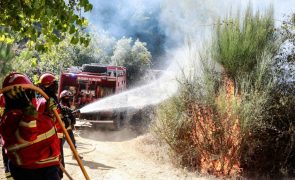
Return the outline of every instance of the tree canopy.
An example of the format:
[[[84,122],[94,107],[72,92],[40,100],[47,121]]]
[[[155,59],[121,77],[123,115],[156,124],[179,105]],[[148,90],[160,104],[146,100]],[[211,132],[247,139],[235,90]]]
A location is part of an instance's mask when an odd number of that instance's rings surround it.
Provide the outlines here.
[[[89,41],[89,36],[80,33],[79,29],[87,26],[88,24],[87,20],[80,13],[90,11],[93,7],[88,0],[49,0],[51,1],[43,0],[1,0],[0,3],[0,42],[11,43],[20,41],[24,41],[28,46],[40,51],[48,49],[51,45],[62,41],[64,33],[68,33],[72,35],[71,43],[76,44],[79,42],[82,44],[88,45]]]
[[[127,77],[129,84],[133,84],[140,80],[146,70],[150,69],[152,57],[151,53],[150,53],[146,47],[146,43],[142,42],[141,42],[137,39],[134,43],[132,39],[133,38],[127,38],[123,37],[122,39],[118,40],[115,46],[114,47],[113,55],[111,58],[111,64],[115,65],[124,66],[127,68]]]

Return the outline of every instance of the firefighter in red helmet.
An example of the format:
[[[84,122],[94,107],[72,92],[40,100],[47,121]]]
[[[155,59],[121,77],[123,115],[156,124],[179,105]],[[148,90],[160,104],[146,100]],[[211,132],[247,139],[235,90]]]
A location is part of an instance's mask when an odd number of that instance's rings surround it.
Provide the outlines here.
[[[39,82],[38,82],[41,89],[45,90],[44,91],[48,96],[56,98],[57,101],[57,96],[56,96],[58,88],[58,83],[56,78],[53,74],[49,73],[45,73],[41,75],[39,79]]]
[[[60,106],[58,103],[57,94],[58,87],[58,83],[56,78],[53,74],[49,73],[45,73],[41,75],[39,79],[38,85],[50,98],[53,102],[48,102],[51,103],[57,103],[58,105],[58,109],[57,110],[60,115]],[[61,125],[58,122],[55,118],[53,112],[51,111],[45,111],[47,110],[46,107],[47,100],[43,97],[39,99],[38,98],[37,107],[38,112],[44,113],[49,115],[50,117],[54,118],[55,125],[57,132],[59,140],[60,146],[60,153],[61,151],[60,161],[64,167],[65,165],[64,161],[63,142],[64,136]],[[63,173],[64,172],[60,171],[60,176],[63,177]]]
[[[75,147],[76,148],[77,148],[75,139],[73,131],[75,128],[74,126],[76,122],[76,120],[73,114],[73,112],[70,108],[70,101],[72,100],[72,96],[73,96],[71,92],[67,90],[63,90],[60,94],[59,97],[61,109],[61,115],[62,119],[65,124],[65,126],[70,137]],[[80,155],[79,154],[80,159],[82,159],[84,158]],[[73,157],[74,159],[74,156]]]
[[[34,91],[28,89],[26,90],[22,88],[20,84],[32,84],[30,80],[26,75],[19,73],[10,73],[4,80],[2,87],[4,88],[13,84],[14,88],[4,93],[5,103],[5,110],[0,123],[0,133],[5,151],[8,157],[8,164],[11,174],[15,180],[26,179],[47,179],[58,180],[60,179],[59,172],[59,163],[60,147],[59,142],[53,121],[50,117],[36,111],[36,108],[32,105],[32,101],[35,95]],[[46,108],[49,110],[56,109],[56,104],[47,104]]]

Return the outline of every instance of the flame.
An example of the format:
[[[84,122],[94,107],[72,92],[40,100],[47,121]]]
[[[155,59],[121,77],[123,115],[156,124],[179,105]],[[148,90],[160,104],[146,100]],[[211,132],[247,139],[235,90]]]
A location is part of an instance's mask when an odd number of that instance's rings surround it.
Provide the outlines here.
[[[217,176],[225,176],[236,175],[241,172],[240,164],[239,151],[241,140],[240,122],[238,117],[234,112],[233,102],[240,103],[240,97],[235,95],[235,90],[234,83],[230,79],[225,77],[225,96],[219,95],[217,96],[216,101],[217,106],[225,108],[225,112],[222,113],[213,109],[212,107],[203,105],[196,104],[192,105],[191,109],[194,121],[195,122],[192,137],[199,156],[199,165],[201,173],[206,173],[213,174]],[[226,102],[222,104],[222,102]]]

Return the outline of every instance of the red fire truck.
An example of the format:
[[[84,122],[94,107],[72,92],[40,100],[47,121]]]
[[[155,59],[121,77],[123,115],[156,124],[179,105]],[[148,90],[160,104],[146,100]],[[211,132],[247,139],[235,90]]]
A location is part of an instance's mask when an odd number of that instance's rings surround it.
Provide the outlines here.
[[[61,73],[59,85],[59,94],[64,90],[68,90],[72,92],[73,96],[72,103],[71,102],[72,109],[79,109],[84,106],[92,102],[123,91],[126,89],[126,68],[118,66],[105,66],[97,64],[85,64],[81,67],[72,67],[65,71]],[[112,123],[117,130],[122,126],[124,118],[124,111],[116,112],[116,110],[107,110],[94,113],[83,114],[79,114],[78,118],[82,120],[86,120],[92,123]]]

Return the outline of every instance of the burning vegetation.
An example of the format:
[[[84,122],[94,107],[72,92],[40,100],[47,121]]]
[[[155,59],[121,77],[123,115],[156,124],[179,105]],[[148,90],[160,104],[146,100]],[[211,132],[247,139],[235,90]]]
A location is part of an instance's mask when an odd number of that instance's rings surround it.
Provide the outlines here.
[[[170,146],[172,159],[180,165],[205,174],[210,174],[220,177],[231,177],[242,176],[247,178],[256,177],[294,177],[294,159],[295,155],[294,128],[294,94],[287,93],[282,86],[282,82],[275,78],[278,74],[274,71],[276,64],[276,55],[283,40],[282,34],[278,35],[274,29],[273,15],[272,7],[263,14],[253,13],[250,6],[241,19],[240,15],[236,18],[229,17],[224,21],[229,23],[218,23],[213,38],[212,45],[208,48],[210,53],[205,49],[206,54],[200,52],[200,58],[195,57],[192,61],[199,61],[202,65],[202,75],[193,74],[189,77],[185,76],[179,79],[179,91],[176,96],[159,105],[157,119],[153,125],[154,132]],[[218,72],[213,64],[218,64],[222,66],[222,70]]]

